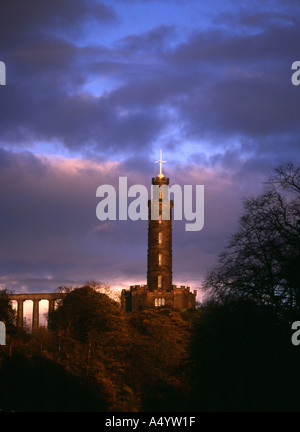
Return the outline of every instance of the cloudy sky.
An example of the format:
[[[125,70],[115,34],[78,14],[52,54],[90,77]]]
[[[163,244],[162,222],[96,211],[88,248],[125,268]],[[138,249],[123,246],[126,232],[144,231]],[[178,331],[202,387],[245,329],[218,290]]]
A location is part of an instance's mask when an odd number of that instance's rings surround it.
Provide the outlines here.
[[[128,176],[128,185],[141,184],[149,187],[152,177],[158,173],[157,159],[161,148],[166,162],[164,169],[172,184],[205,185],[205,227],[199,232],[186,232],[182,222],[173,221],[173,280],[176,285],[189,284],[193,289],[197,288],[236,228],[242,209],[242,198],[262,191],[262,184],[280,163],[290,161],[300,164],[300,88],[291,84],[292,62],[300,60],[300,6],[298,0],[238,0],[103,0],[2,0],[0,18],[0,60],[6,63],[6,85],[0,87],[0,284],[17,292],[51,292],[61,285],[77,285],[91,279],[119,287],[146,282],[147,240],[147,221],[99,221],[96,216],[96,189],[103,184],[118,185],[119,176]]]

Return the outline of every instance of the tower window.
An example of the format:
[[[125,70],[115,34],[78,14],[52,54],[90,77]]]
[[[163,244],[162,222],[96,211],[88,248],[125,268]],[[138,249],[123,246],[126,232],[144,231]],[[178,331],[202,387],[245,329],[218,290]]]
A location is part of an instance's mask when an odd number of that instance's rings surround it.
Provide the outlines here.
[[[162,277],[160,274],[158,277],[158,288],[162,288]]]
[[[158,254],[158,265],[161,266],[162,264],[162,254]]]
[[[158,237],[158,243],[161,244],[162,244],[162,232],[159,232]]]
[[[155,298],[155,307],[158,307],[165,306],[165,299],[163,298]]]
[[[159,195],[159,199],[162,199],[162,192],[160,190]]]
[[[159,217],[159,223],[163,222],[162,221],[162,215],[160,212]]]

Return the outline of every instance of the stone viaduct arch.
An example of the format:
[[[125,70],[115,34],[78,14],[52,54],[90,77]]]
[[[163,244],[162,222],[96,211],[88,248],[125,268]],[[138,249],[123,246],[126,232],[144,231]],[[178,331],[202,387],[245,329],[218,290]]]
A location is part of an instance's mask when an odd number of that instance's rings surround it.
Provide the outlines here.
[[[33,301],[32,324],[32,330],[36,330],[39,326],[39,301],[44,300],[48,300],[49,305],[48,310],[48,326],[49,324],[49,319],[54,310],[54,305],[55,301],[64,297],[64,293],[36,293],[32,294],[9,294],[9,299],[17,301],[17,326],[22,329],[23,325],[23,304],[25,300],[29,300]]]

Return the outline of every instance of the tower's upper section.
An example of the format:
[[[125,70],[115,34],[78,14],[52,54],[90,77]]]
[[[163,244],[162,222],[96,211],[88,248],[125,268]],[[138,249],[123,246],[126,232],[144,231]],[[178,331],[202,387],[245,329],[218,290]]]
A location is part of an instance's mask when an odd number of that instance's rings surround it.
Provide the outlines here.
[[[169,185],[169,178],[165,177],[166,176],[160,177],[159,178],[159,174],[157,177],[153,177],[152,180],[152,184],[155,185],[161,186],[162,185]]]

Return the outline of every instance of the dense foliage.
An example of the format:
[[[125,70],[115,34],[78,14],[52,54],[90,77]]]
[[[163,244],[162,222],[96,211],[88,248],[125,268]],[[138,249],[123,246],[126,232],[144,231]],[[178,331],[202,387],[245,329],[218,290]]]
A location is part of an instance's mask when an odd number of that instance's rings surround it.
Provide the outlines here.
[[[123,313],[118,303],[91,286],[87,286],[66,291],[65,296],[53,314],[49,329],[41,328],[30,335],[16,330],[8,335],[8,345],[2,348],[2,370],[0,370],[0,379],[7,384],[6,396],[2,396],[0,408],[19,410],[30,410],[84,410],[134,411],[145,410],[170,410],[176,404],[178,410],[186,390],[186,381],[184,367],[187,356],[187,346],[190,336],[189,324],[177,313],[167,309],[127,314]],[[59,395],[53,397],[56,384]],[[81,405],[80,399],[76,392],[82,392]],[[18,385],[14,386],[15,380],[19,380]],[[67,395],[69,387],[70,399]],[[69,405],[73,400],[73,408]]]
[[[0,410],[29,411],[164,411],[231,411],[298,410],[300,405],[300,385],[299,373],[300,349],[291,343],[292,330],[285,319],[278,316],[270,306],[260,305],[253,301],[239,298],[207,302],[195,310],[176,312],[165,308],[124,314],[117,303],[91,287],[85,286],[68,292],[56,311],[49,329],[41,328],[31,334],[15,329],[9,331],[7,345],[0,347],[0,379],[1,385]]]

